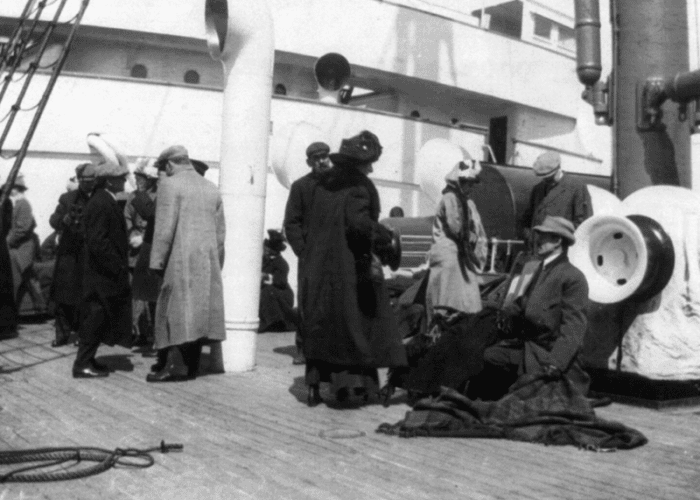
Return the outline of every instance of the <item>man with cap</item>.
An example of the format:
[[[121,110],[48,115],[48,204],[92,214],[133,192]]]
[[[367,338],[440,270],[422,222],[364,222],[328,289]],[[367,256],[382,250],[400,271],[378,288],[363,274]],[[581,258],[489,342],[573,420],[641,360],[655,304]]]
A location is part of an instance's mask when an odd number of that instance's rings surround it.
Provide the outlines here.
[[[129,169],[124,165],[104,160],[96,166],[96,189],[85,206],[83,213],[83,220],[85,235],[85,264],[83,282],[83,315],[79,328],[79,347],[73,366],[73,378],[107,377],[109,373],[108,368],[94,359],[100,344],[130,346],[131,340],[131,295],[128,262],[128,239],[123,211],[117,201],[117,196],[123,192]]]
[[[561,159],[559,154],[555,152],[545,152],[538,157],[533,165],[533,172],[541,180],[532,190],[529,203],[521,219],[521,225],[527,239],[531,237],[531,229],[535,226],[541,224],[547,215],[562,217],[572,222],[576,228],[592,214],[590,196],[585,185],[579,181],[564,173],[561,168]]]
[[[587,327],[588,285],[584,274],[568,261],[567,248],[575,242],[573,223],[562,217],[546,216],[543,222],[533,228],[536,253],[540,263],[534,276],[521,295],[504,307],[504,312],[510,317],[512,326],[512,338],[502,340],[484,351],[485,368],[470,389],[485,399],[498,399],[506,393],[509,386],[520,376],[526,374],[539,375],[554,379],[565,377],[583,394],[587,394],[589,379],[578,358]]]
[[[155,307],[160,287],[160,278],[149,270],[150,251],[154,229],[155,208],[157,185],[159,176],[154,159],[138,158],[134,174],[136,181],[137,189],[128,195],[124,209],[127,231],[129,236],[130,254],[129,264],[132,271],[133,324],[135,336],[135,345],[146,346],[152,344],[153,334],[153,321],[155,314]]]
[[[155,218],[155,229],[150,258],[150,268],[163,277],[156,310],[155,333],[155,348],[159,350],[159,361],[147,378],[147,382],[167,382],[189,379],[196,376],[203,341],[225,341],[223,289],[221,270],[224,260],[225,224],[222,199],[216,186],[197,173],[190,161],[187,150],[182,146],[172,146],[163,151],[157,161],[157,168],[166,174],[159,182]]]
[[[380,209],[378,191],[367,175],[373,169],[372,164],[379,159],[382,149],[377,136],[365,130],[356,136],[342,141],[339,152],[329,156],[334,165],[330,173],[319,180],[309,211],[308,230],[303,251],[305,262],[300,290],[304,296],[301,301],[304,338],[303,349],[306,360],[306,382],[309,388],[308,403],[312,406],[321,402],[319,387],[321,382],[331,382],[337,401],[344,401],[351,397],[366,399],[378,390],[378,368],[406,365],[406,354],[389,301],[381,265],[390,255],[393,232],[378,223]]]
[[[285,236],[299,260],[298,265],[297,279],[299,303],[301,303],[303,293],[301,286],[303,280],[305,260],[304,252],[310,217],[310,210],[314,191],[320,177],[329,172],[332,167],[329,157],[330,148],[325,142],[314,142],[306,148],[306,163],[311,168],[311,172],[292,183],[286,206],[283,227]],[[296,336],[297,356],[293,359],[294,364],[305,364],[302,347],[303,341],[303,333],[299,325]],[[299,307],[300,314],[303,308]]]
[[[85,249],[85,227],[83,217],[85,208],[95,188],[96,176],[95,166],[90,163],[84,163],[77,166],[75,170],[78,188],[62,194],[59,198],[57,207],[49,219],[50,225],[60,236],[56,252],[55,270],[51,287],[51,295],[54,302],[55,326],[55,339],[52,343],[52,347],[58,347],[67,344],[72,330],[78,332],[80,316],[80,305],[82,298],[82,286]]]

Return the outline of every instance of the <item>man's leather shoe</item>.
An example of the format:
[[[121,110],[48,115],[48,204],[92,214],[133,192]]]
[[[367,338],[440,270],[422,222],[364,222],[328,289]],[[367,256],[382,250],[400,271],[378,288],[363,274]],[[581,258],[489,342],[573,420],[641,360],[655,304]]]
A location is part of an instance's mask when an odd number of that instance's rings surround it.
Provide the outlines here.
[[[189,375],[181,374],[174,374],[166,370],[162,370],[156,373],[149,373],[146,378],[146,381],[151,383],[164,382],[177,382],[189,380],[193,379],[194,377]]]
[[[97,368],[90,366],[83,368],[74,368],[72,372],[73,378],[94,378],[107,377],[110,373],[107,371],[95,369]]]
[[[51,342],[51,347],[60,347],[68,344],[68,338],[62,338],[60,339],[56,339]]]

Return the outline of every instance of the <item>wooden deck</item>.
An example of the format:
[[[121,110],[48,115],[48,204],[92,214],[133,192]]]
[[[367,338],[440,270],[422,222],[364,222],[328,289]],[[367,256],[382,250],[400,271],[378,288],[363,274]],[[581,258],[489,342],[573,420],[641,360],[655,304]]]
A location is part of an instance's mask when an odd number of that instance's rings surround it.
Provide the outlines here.
[[[584,452],[571,447],[553,447],[497,440],[476,439],[398,438],[374,433],[381,422],[396,422],[409,408],[399,400],[387,409],[376,403],[360,408],[306,407],[302,367],[291,365],[293,333],[259,335],[256,370],[242,374],[207,375],[190,382],[171,384],[146,384],[145,376],[154,360],[121,348],[101,348],[98,357],[115,371],[106,380],[73,380],[70,375],[75,347],[51,348],[52,324],[24,325],[18,338],[0,342],[0,447],[14,449],[54,446],[151,447],[162,441],[184,443],[183,453],[155,454],[156,464],[148,469],[112,469],[94,477],[64,482],[0,485],[0,499],[301,499],[616,499],[700,499],[700,407],[658,411],[615,404],[597,411],[604,418],[618,420],[643,432],[651,442],[638,450],[610,453]],[[360,436],[338,438],[353,433]]]

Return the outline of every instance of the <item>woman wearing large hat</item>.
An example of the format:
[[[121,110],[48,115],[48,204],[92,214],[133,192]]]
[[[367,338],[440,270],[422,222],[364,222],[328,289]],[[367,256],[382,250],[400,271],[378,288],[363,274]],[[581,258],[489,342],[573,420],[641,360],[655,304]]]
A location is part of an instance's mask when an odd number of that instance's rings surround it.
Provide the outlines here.
[[[303,349],[306,360],[306,381],[309,388],[309,405],[321,402],[319,387],[321,382],[330,382],[337,401],[355,397],[365,400],[379,389],[377,368],[403,366],[406,362],[405,352],[389,302],[382,274],[378,272],[374,255],[382,255],[391,248],[392,232],[377,222],[380,210],[378,192],[367,175],[372,169],[372,164],[380,157],[382,148],[376,136],[367,130],[343,141],[339,151],[329,156],[336,167],[321,181],[315,192],[304,255],[306,270],[300,289],[304,291],[300,299],[305,337]]]
[[[470,158],[468,154],[445,177],[446,184],[442,198],[438,205],[433,225],[433,242],[429,254],[430,271],[426,294],[426,307],[429,323],[436,307],[446,307],[466,313],[476,313],[482,309],[477,272],[483,268],[487,254],[487,239],[476,204],[469,197],[469,192],[478,179],[481,168],[478,162]]]
[[[286,248],[284,237],[280,231],[269,229],[268,233],[269,237],[264,240],[264,249],[262,269],[259,315],[260,323],[258,332],[277,331],[296,331],[296,313],[294,309],[294,294],[288,282],[289,265],[281,254]]]

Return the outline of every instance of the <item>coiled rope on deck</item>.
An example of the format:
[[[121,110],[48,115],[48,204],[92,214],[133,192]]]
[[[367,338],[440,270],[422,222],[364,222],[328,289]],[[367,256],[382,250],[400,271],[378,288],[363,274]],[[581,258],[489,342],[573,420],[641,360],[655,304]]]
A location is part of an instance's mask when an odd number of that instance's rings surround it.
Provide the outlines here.
[[[89,447],[57,447],[4,451],[0,452],[0,466],[24,463],[35,463],[28,466],[15,469],[6,473],[0,473],[0,483],[15,482],[41,482],[60,481],[83,478],[103,472],[115,466],[138,468],[148,468],[156,462],[150,453],[155,452],[167,453],[173,451],[182,451],[183,444],[167,444],[162,440],[160,446],[146,449],[128,448],[118,448],[111,450]],[[73,469],[65,469],[66,464],[70,466],[69,462],[74,462],[73,466],[85,462],[97,462],[92,466]],[[56,466],[65,467],[58,470],[44,471],[40,470]]]

